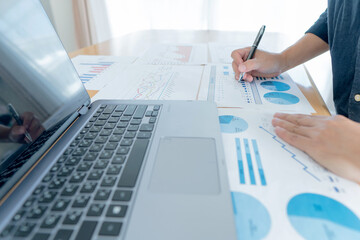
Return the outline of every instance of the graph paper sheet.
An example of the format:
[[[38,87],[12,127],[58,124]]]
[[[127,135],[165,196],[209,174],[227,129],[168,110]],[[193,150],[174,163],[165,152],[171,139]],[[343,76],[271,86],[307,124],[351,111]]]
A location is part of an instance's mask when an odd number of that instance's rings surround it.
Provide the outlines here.
[[[217,65],[207,65],[204,71],[199,99],[202,100],[215,101],[219,107],[247,107],[260,110],[269,109],[276,111],[294,112],[303,113],[311,113],[315,111],[292,79],[289,73],[284,73],[276,77],[270,78],[257,77],[252,83],[244,81],[240,82],[235,80],[234,73],[230,64],[219,64]],[[296,75],[299,77],[307,77],[305,72],[303,70],[304,75]]]
[[[84,85],[87,90],[100,90],[110,82],[112,81],[107,71],[113,68],[121,68],[125,64],[129,64],[133,63],[136,59],[136,57],[128,57],[124,56],[120,57],[114,56],[87,55],[86,55],[80,55],[72,59],[73,64],[75,68],[78,73],[80,79]]]
[[[291,146],[276,136],[271,123],[273,113],[241,109],[223,109],[219,108],[219,118],[228,172],[229,183],[233,202],[236,225],[239,239],[348,239],[360,239],[360,210],[359,206],[360,194],[360,186],[337,176],[319,165],[303,152]]]
[[[187,66],[141,65],[129,65],[124,69],[112,69],[110,72],[114,80],[97,94],[95,96],[92,100],[101,99],[116,99],[167,100],[196,100],[200,86],[201,77],[203,72],[203,66]]]
[[[207,44],[158,44],[153,46],[141,57],[135,62],[138,64],[142,64],[165,65],[187,65],[185,64],[195,65],[204,64],[208,62],[208,51]]]

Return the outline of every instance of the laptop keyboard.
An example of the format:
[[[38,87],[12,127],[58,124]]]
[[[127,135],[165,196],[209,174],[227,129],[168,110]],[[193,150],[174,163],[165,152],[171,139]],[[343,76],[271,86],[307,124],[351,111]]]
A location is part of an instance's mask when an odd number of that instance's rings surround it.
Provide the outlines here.
[[[161,107],[157,105],[102,105],[61,156],[33,192],[0,235],[1,238],[10,239],[24,238],[29,239],[103,239],[118,238],[127,222],[128,212],[132,205],[134,192],[138,177]]]

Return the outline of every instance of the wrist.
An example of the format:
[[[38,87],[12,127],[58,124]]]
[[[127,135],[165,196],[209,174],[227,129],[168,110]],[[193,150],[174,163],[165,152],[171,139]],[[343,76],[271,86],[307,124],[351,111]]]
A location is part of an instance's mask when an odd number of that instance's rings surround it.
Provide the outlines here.
[[[281,73],[285,72],[292,68],[290,63],[289,62],[288,52],[285,50],[279,54],[279,68]]]

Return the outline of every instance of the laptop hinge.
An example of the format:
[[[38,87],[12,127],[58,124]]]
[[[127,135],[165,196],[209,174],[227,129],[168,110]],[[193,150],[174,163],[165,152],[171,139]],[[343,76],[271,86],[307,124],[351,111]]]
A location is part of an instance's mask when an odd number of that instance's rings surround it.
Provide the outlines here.
[[[78,111],[78,112],[81,116],[82,115],[86,114],[88,111],[90,107],[90,101],[86,102]]]

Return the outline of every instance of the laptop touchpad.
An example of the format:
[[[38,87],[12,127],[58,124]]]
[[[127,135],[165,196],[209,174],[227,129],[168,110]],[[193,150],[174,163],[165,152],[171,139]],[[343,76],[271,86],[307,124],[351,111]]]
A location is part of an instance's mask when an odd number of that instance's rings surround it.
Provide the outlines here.
[[[220,193],[220,186],[219,181],[215,140],[210,138],[187,138],[167,137],[161,139],[157,154],[156,161],[152,174],[150,185],[150,190],[154,192],[161,193],[197,194],[216,194]]]

